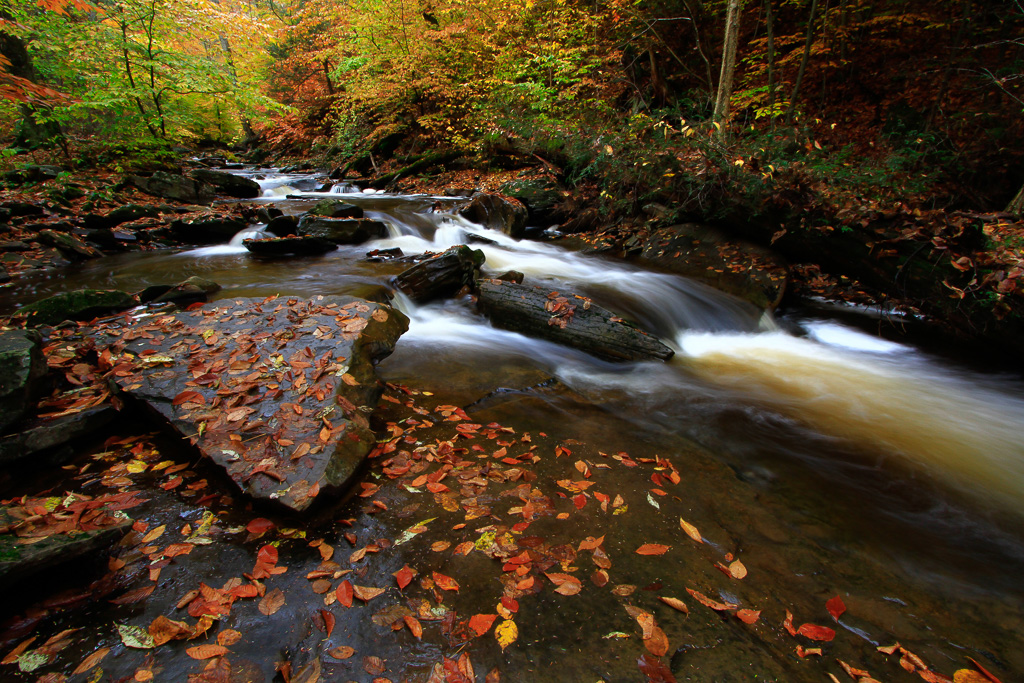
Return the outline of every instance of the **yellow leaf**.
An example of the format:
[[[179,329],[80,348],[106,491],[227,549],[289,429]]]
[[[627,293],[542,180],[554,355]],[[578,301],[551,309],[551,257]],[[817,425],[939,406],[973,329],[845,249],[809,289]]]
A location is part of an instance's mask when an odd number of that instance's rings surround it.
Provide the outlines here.
[[[684,520],[685,519],[680,518],[680,526],[690,538],[699,543],[703,543],[702,537],[700,533],[695,527]]]
[[[510,644],[516,641],[518,637],[518,629],[514,621],[510,620],[504,620],[495,630],[495,636],[499,644],[503,650]]]
[[[139,473],[143,472],[147,469],[148,465],[144,462],[139,460],[133,460],[126,465],[126,470],[130,473]]]

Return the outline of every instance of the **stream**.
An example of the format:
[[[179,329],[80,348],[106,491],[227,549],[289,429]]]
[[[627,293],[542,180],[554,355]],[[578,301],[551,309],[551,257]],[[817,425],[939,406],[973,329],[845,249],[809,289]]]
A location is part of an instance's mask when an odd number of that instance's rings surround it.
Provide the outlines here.
[[[364,261],[370,250],[398,247],[406,254],[443,250],[476,234],[494,242],[470,245],[485,252],[484,274],[518,270],[528,283],[583,295],[657,335],[677,352],[669,363],[612,364],[562,346],[493,328],[466,298],[418,306],[399,294],[392,303],[410,317],[410,328],[378,370],[383,380],[432,393],[437,400],[464,407],[477,423],[499,422],[521,432],[548,432],[593,455],[626,451],[634,458],[669,456],[685,476],[680,505],[707,527],[716,522],[723,531],[704,534],[723,551],[765,553],[747,564],[762,571],[764,595],[781,595],[779,605],[806,590],[805,620],[832,621],[826,614],[806,611],[840,591],[874,625],[925,644],[933,627],[935,639],[1014,670],[1024,659],[1024,436],[1024,383],[1017,375],[991,373],[870,332],[875,321],[868,312],[838,315],[812,308],[765,316],[744,302],[681,276],[642,270],[626,262],[571,252],[549,242],[518,240],[464,221],[455,212],[463,198],[303,191],[314,184],[310,176],[267,173],[260,201],[297,216],[328,195],[357,205],[390,227],[390,237],[313,258],[256,260],[236,241],[220,246],[126,254],[77,264],[71,271],[24,280],[0,303],[7,308],[79,286],[133,290],[199,275],[223,286],[217,297],[346,294],[377,298],[407,264]],[[672,669],[689,673],[690,679],[729,680],[751,680],[743,654],[714,647],[715,637],[700,629]],[[531,654],[508,654],[505,680],[549,680],[543,669],[562,656],[584,658],[598,638],[574,655],[538,643]],[[791,654],[783,673],[765,663],[764,678],[824,680],[824,674],[796,674],[804,663]],[[851,621],[846,629],[862,642],[885,646],[892,639]],[[594,670],[552,680],[634,680],[637,672],[633,655],[630,679]],[[895,665],[874,675],[881,680],[915,680]],[[647,506],[639,494],[645,481],[622,484],[635,487],[633,507]],[[935,660],[935,668],[952,675],[952,663]],[[899,605],[914,607],[895,616]]]

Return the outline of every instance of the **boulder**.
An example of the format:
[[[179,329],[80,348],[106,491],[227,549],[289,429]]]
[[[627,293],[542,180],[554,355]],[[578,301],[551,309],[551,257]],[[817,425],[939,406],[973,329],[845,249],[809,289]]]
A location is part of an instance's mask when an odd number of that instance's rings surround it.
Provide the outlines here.
[[[172,200],[197,204],[208,204],[213,200],[215,193],[212,186],[187,176],[160,171],[156,171],[150,176],[144,176],[132,175],[125,178],[126,183],[149,195]]]
[[[18,184],[40,182],[55,179],[64,171],[60,166],[44,165],[35,165],[33,164],[7,172],[4,176],[7,182]]]
[[[311,215],[332,218],[364,218],[364,212],[362,208],[345,202],[339,199],[328,198],[320,201],[311,209],[306,214]]]
[[[255,180],[223,171],[204,169],[198,169],[191,172],[191,176],[199,182],[215,187],[218,194],[239,198],[255,198],[262,196],[262,188]]]
[[[287,216],[283,215],[274,217],[268,221],[265,230],[271,233],[282,237],[296,234],[299,222],[298,218],[294,216]]]
[[[171,223],[170,228],[175,238],[183,242],[198,244],[214,244],[227,243],[239,232],[247,228],[248,224],[241,220],[227,215],[211,215],[189,220],[176,220]]]
[[[137,204],[125,204],[105,214],[88,214],[84,216],[85,226],[90,229],[109,229],[126,222],[137,220],[141,218],[154,218],[160,216],[160,211],[157,207]]]
[[[522,202],[527,209],[529,219],[532,224],[548,224],[556,221],[560,214],[559,208],[569,193],[553,179],[545,177],[533,178],[517,179],[503,184],[498,188],[499,192]]]
[[[472,284],[476,278],[479,267],[484,263],[484,253],[464,245],[459,245],[421,261],[396,276],[393,282],[394,286],[419,303],[453,295],[463,287]]]
[[[111,406],[105,405],[85,409],[75,413],[40,421],[28,428],[16,433],[0,438],[0,467],[5,469],[16,463],[30,461],[36,463],[39,454],[88,436],[114,421],[120,414]],[[52,459],[45,464],[53,465]]]
[[[36,331],[16,330],[0,331],[0,431],[4,430],[21,419],[34,398],[40,391],[40,382],[48,370],[40,345],[41,338]]]
[[[76,236],[47,229],[39,232],[37,238],[39,242],[56,248],[66,257],[73,261],[79,261],[99,257],[103,254],[94,247],[90,246]]]
[[[299,222],[297,228],[299,235],[310,235],[326,239],[337,244],[360,244],[369,240],[385,237],[388,233],[387,225],[381,221],[369,219],[357,219],[327,218],[306,214]]]
[[[0,209],[2,209],[7,213],[8,217],[35,216],[44,215],[45,211],[42,206],[33,203],[16,200],[8,200],[0,203]]]
[[[221,468],[248,496],[299,511],[307,509],[322,492],[346,485],[377,441],[367,419],[382,393],[373,366],[390,353],[409,322],[402,313],[387,306],[350,297],[330,296],[306,300],[294,298],[238,298],[135,324],[132,340],[98,330],[98,345],[108,344],[116,357],[129,352],[137,360],[114,375],[118,384],[128,396],[153,411]]]
[[[148,287],[137,294],[141,303],[173,303],[183,306],[202,301],[207,301],[209,295],[220,291],[221,287],[218,283],[197,276],[193,276],[176,285],[155,285]]]
[[[118,290],[103,290],[81,289],[54,295],[25,306],[18,313],[27,315],[27,323],[32,326],[45,325],[56,325],[66,320],[86,320],[128,309],[139,304],[130,293]]]
[[[715,288],[746,300],[763,309],[772,310],[779,304],[784,294],[788,275],[788,268],[780,257],[769,250],[740,240],[729,238],[710,226],[689,223],[671,226],[655,230],[645,239],[638,241],[639,260],[662,269],[701,281]]]
[[[466,205],[459,209],[458,213],[465,219],[491,229],[502,232],[516,239],[521,238],[526,227],[527,210],[523,203],[516,199],[497,194],[485,193],[474,196]]]
[[[544,338],[579,349],[604,359],[618,361],[667,360],[675,353],[660,341],[609,311],[591,303],[589,298],[501,280],[478,280],[479,308],[495,326],[533,336]]]
[[[249,252],[255,255],[272,257],[279,256],[297,256],[320,255],[337,249],[337,244],[325,238],[309,235],[299,237],[293,236],[243,240],[243,244]]]

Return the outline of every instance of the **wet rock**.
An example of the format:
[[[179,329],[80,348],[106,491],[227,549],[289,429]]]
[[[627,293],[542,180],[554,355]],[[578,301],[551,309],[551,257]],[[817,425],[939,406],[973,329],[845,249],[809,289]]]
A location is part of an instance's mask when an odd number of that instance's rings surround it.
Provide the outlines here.
[[[253,198],[261,196],[263,190],[257,182],[249,178],[222,171],[206,169],[198,169],[191,172],[191,176],[201,183],[215,187],[218,194],[239,198]]]
[[[257,222],[268,224],[274,219],[283,215],[283,213],[279,208],[268,206],[259,206],[256,211]]]
[[[172,200],[200,204],[208,204],[213,200],[215,193],[212,186],[187,176],[160,171],[156,171],[150,176],[141,176],[133,175],[126,177],[125,182],[130,185],[149,195]]]
[[[248,227],[245,222],[233,217],[225,215],[213,215],[191,220],[176,220],[171,223],[170,228],[175,238],[184,242],[200,244],[217,244],[229,242],[234,235]]]
[[[85,235],[87,240],[108,251],[123,251],[139,242],[138,237],[134,234],[129,232],[105,228],[103,229],[91,229],[86,231]]]
[[[90,229],[107,229],[115,227],[123,223],[144,218],[157,218],[161,213],[158,207],[135,204],[125,204],[105,214],[88,214],[84,216],[85,226]]]
[[[572,234],[593,231],[601,222],[601,216],[597,209],[593,207],[589,207],[575,213],[570,217],[558,226],[558,231],[564,234]]]
[[[139,304],[130,293],[118,290],[104,290],[80,289],[51,296],[23,307],[18,313],[27,315],[27,323],[32,326],[43,325],[56,325],[66,320],[86,320],[124,310]]]
[[[419,303],[453,295],[463,287],[472,284],[484,259],[483,252],[461,244],[420,262],[394,277],[394,286]]]
[[[93,510],[88,512],[91,529],[73,528],[64,533],[54,533],[43,536],[32,536],[33,526],[24,524],[20,514],[8,507],[1,507],[0,512],[0,529],[5,530],[0,535],[0,586],[9,587],[12,583],[46,569],[74,562],[81,562],[83,558],[110,547],[126,532],[133,520],[122,512],[104,508],[99,511]],[[66,497],[58,510],[71,517],[74,513],[64,511],[64,503],[75,505]]]
[[[36,216],[45,214],[45,210],[39,205],[27,202],[16,200],[10,200],[0,203],[0,208],[7,212],[9,217]]]
[[[119,414],[112,406],[96,406],[73,414],[40,421],[32,426],[17,433],[0,438],[0,467],[5,468],[16,463],[36,459],[37,455],[87,436],[110,424]],[[51,465],[55,462],[47,459],[46,464]]]
[[[310,235],[323,238],[338,244],[360,244],[372,239],[384,237],[388,234],[387,225],[381,221],[369,219],[351,219],[318,217],[306,214],[299,222],[297,229],[300,235]]]
[[[386,249],[376,249],[367,253],[364,260],[370,262],[382,262],[398,258],[404,256],[403,251],[397,247]]]
[[[0,242],[0,252],[22,252],[31,250],[33,248],[28,243],[16,240],[14,241]]]
[[[510,270],[496,276],[494,279],[520,284],[524,282],[525,276],[521,271]]]
[[[675,353],[655,337],[639,329],[605,309],[591,303],[589,299],[564,292],[557,294],[546,289],[497,280],[479,280],[477,284],[479,295],[479,307],[496,326],[529,335],[544,338],[579,349],[605,359],[614,361],[669,360]]]
[[[560,215],[559,206],[564,202],[568,192],[554,180],[546,177],[518,179],[502,184],[498,189],[503,194],[521,201],[526,206],[530,223],[550,223]]]
[[[282,237],[296,234],[299,222],[297,217],[293,216],[282,216],[275,217],[268,221],[265,230],[271,233]]]
[[[466,238],[467,243],[474,244],[496,245],[498,241],[473,233],[467,233]]]
[[[367,420],[381,394],[373,365],[391,353],[399,336],[408,328],[408,318],[387,306],[349,297],[320,297],[308,300],[274,298],[238,298],[132,327],[139,335],[130,341],[100,332],[100,344],[106,340],[118,354],[128,351],[140,360],[134,370],[116,378],[122,389],[162,418],[221,468],[249,495],[261,501],[274,501],[294,510],[304,510],[325,490],[347,484],[376,442]]]
[[[47,366],[41,350],[41,338],[35,331],[19,330],[0,331],[0,431],[4,430],[21,419],[34,398],[41,389],[40,383],[47,371]]]
[[[297,256],[320,255],[337,249],[337,244],[325,238],[309,235],[299,237],[293,236],[243,240],[243,244],[250,253],[260,256]]]
[[[173,303],[183,306],[202,301],[207,301],[210,295],[220,291],[221,287],[218,283],[197,276],[193,276],[176,285],[154,285],[146,288],[136,295],[142,303]]]
[[[63,171],[62,167],[49,165],[29,165],[22,168],[16,169],[5,174],[4,177],[7,182],[18,184],[40,182],[57,178]]]
[[[38,233],[37,238],[39,242],[56,248],[65,256],[74,261],[96,258],[103,255],[100,251],[73,235],[52,230],[43,230]]]
[[[485,193],[474,196],[469,203],[460,209],[458,213],[467,220],[504,233],[516,239],[522,237],[526,224],[527,210],[523,203],[516,199],[497,194]]]
[[[364,212],[362,208],[345,202],[341,200],[328,198],[320,201],[311,209],[306,214],[330,218],[364,218]]]
[[[788,276],[788,268],[779,256],[769,250],[738,240],[727,237],[712,227],[698,224],[681,224],[655,230],[646,239],[638,240],[639,260],[677,274],[693,278],[750,302],[763,309],[773,310],[783,297]]]

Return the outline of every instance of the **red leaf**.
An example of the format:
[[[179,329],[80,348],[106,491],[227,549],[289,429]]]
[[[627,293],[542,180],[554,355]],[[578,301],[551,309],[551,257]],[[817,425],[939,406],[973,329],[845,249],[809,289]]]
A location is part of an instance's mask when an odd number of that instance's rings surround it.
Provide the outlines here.
[[[475,614],[469,621],[469,628],[475,632],[476,636],[483,636],[491,627],[497,618],[497,614]]]
[[[329,611],[321,608],[320,612],[323,618],[326,634],[329,638],[333,631],[336,621],[336,617]]]
[[[252,520],[247,524],[246,529],[249,533],[256,534],[261,534],[271,530],[276,526],[273,522],[268,519],[260,517]]]
[[[797,628],[797,634],[802,635],[813,640],[827,642],[832,640],[835,636],[835,632],[832,628],[806,623]]]
[[[735,616],[746,624],[751,625],[757,622],[762,611],[756,610],[743,609],[738,611],[737,611]]]
[[[340,584],[336,590],[336,596],[339,603],[348,608],[352,606],[354,592],[352,584],[346,579]]]
[[[669,550],[670,546],[655,544],[644,544],[637,549],[636,553],[640,555],[663,555]]]
[[[440,589],[458,592],[459,588],[459,584],[452,578],[448,576],[435,571],[432,574],[434,581]]]
[[[833,618],[838,621],[839,618],[847,609],[841,597],[837,595],[826,602],[826,608]]]
[[[644,654],[637,661],[640,670],[646,677],[646,683],[678,683],[671,671],[660,659]]]
[[[400,590],[404,590],[405,587],[409,585],[416,573],[406,564],[403,568],[393,573],[396,579],[397,584]]]

